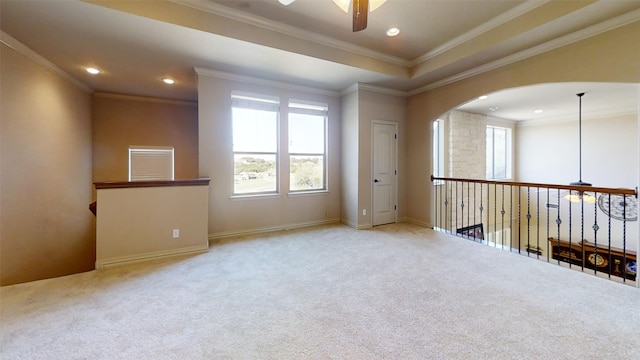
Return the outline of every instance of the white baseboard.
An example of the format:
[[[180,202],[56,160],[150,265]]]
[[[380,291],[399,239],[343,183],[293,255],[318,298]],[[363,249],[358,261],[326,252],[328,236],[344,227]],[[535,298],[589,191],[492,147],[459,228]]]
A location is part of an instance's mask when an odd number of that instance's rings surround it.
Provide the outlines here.
[[[345,225],[346,225],[355,229],[357,229],[357,223],[354,222],[346,219],[341,219],[341,221],[340,222]]]
[[[371,228],[373,227],[372,224],[368,223],[369,224],[358,224],[355,222],[349,220],[343,219],[342,218],[341,223],[351,227],[357,230],[359,230]]]
[[[432,228],[433,227],[429,224],[425,222],[421,221],[411,218],[408,217],[403,219],[404,222],[412,223],[413,224],[428,228]]]
[[[289,230],[300,228],[322,225],[333,224],[341,222],[339,218],[333,218],[325,220],[290,224],[259,228],[244,230],[231,231],[209,234],[208,237],[210,245],[217,240],[219,240],[231,237],[251,235],[260,234],[278,231]]]
[[[176,249],[147,253],[133,255],[113,258],[98,260],[95,264],[95,269],[104,269],[110,267],[136,263],[157,259],[179,255],[183,255],[204,253],[208,251],[208,244],[206,245],[201,245]]]

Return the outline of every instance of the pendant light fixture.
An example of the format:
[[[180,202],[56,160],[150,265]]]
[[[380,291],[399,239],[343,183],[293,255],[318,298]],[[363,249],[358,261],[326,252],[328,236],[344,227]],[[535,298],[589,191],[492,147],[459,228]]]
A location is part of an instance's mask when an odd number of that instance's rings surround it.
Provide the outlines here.
[[[582,103],[582,98],[585,93],[579,93],[575,95],[577,95],[579,99],[579,181],[570,183],[570,185],[575,186],[582,186],[589,187],[593,185],[582,181],[582,121],[581,117]],[[596,199],[595,197],[584,192],[580,190],[580,191],[575,190],[564,196],[566,199],[572,202],[578,202],[582,201],[590,203],[594,203]]]

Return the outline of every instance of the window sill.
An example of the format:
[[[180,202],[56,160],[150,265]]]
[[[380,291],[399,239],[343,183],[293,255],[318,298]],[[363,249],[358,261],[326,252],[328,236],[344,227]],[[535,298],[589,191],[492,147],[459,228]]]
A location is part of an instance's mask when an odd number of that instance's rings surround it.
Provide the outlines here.
[[[309,191],[302,191],[290,192],[287,194],[289,197],[308,196],[326,195],[330,192],[327,190],[311,190]]]
[[[268,194],[255,194],[237,195],[233,195],[229,197],[233,201],[254,200],[273,199],[277,198],[281,198],[281,194],[277,193],[272,193]]]

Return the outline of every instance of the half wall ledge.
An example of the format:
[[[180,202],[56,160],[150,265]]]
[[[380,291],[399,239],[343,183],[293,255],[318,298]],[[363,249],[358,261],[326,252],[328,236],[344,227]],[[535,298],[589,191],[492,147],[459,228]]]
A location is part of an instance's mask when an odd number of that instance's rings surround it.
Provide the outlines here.
[[[158,180],[150,181],[133,181],[111,182],[95,182],[94,185],[97,190],[104,189],[127,188],[154,187],[183,186],[207,186],[210,182],[210,178],[199,178],[197,179],[175,180],[170,181],[164,180],[156,181]]]

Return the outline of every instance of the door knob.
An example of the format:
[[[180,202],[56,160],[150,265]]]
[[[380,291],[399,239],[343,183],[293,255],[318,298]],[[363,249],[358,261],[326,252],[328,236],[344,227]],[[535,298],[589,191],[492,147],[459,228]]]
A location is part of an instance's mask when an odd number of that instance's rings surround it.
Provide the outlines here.
[[[376,183],[381,182],[380,180],[376,179],[374,179],[375,184]]]

